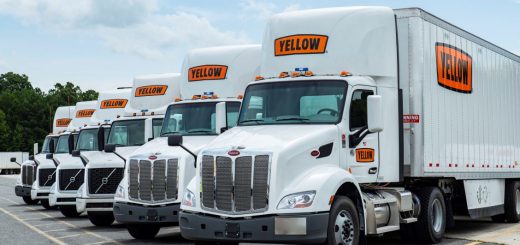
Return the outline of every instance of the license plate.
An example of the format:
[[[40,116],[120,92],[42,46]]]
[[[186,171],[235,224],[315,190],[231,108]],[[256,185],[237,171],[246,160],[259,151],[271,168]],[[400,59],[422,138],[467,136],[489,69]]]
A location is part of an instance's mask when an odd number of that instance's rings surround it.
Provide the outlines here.
[[[229,238],[240,238],[240,224],[236,223],[226,223],[225,230],[225,236]]]
[[[158,219],[158,214],[157,210],[153,209],[149,209],[148,211],[147,209],[147,220],[152,221],[157,221]]]

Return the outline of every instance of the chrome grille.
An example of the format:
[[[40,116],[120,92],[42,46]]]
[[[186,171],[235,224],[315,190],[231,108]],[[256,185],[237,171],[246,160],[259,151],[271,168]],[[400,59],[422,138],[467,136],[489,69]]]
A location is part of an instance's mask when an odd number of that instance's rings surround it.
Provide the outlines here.
[[[83,184],[84,180],[84,169],[64,169],[59,171],[59,189],[62,190],[78,190],[81,185]]]
[[[38,176],[39,186],[49,187],[53,185],[56,179],[55,173],[56,169],[54,168],[48,168],[46,169],[39,169]]]
[[[226,156],[219,156],[203,155],[201,166],[201,192],[202,204],[204,208],[213,209],[223,212],[232,213],[259,212],[267,209],[268,201],[269,155],[245,156],[233,158]]]
[[[114,194],[116,191],[119,184],[123,177],[124,168],[97,168],[93,169],[88,169],[88,186],[89,194]]]
[[[30,165],[23,165],[21,172],[22,180],[22,184],[25,185],[32,185],[34,181],[36,178],[36,166]]]
[[[159,202],[178,200],[178,159],[170,159],[166,160],[164,159],[152,161],[146,160],[140,160],[140,161],[132,159],[129,163],[129,171],[130,175],[129,182],[129,195],[131,199],[154,203]]]

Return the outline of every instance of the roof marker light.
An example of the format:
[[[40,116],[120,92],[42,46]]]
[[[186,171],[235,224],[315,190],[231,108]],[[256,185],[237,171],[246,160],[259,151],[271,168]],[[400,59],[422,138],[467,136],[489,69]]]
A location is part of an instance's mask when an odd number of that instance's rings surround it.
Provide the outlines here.
[[[298,77],[302,74],[299,72],[292,72],[291,75],[291,77]]]
[[[151,112],[152,117],[155,113],[153,112]]]
[[[258,75],[258,76],[255,77],[255,81],[264,80],[264,77]]]
[[[193,100],[200,99],[201,96],[199,95],[193,95],[192,98]]]
[[[218,99],[218,96],[215,94],[211,96],[211,99]]]
[[[239,94],[237,97],[237,99],[243,99],[243,95]]]
[[[179,102],[183,100],[181,98],[177,98],[176,97],[175,102]]]
[[[341,77],[350,76],[352,75],[350,72],[346,71],[341,71],[340,74]]]
[[[312,71],[305,71],[304,75],[307,77],[313,76],[314,75]]]
[[[279,74],[279,78],[284,78],[289,77],[289,76],[288,72],[282,72]]]

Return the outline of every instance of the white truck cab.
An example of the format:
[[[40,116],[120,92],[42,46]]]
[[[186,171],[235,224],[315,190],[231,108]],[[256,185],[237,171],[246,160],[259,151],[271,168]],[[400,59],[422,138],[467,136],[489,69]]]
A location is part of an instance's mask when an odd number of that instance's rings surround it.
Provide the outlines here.
[[[105,226],[112,224],[114,220],[112,209],[114,196],[116,189],[122,178],[126,159],[139,147],[154,138],[159,136],[165,111],[169,103],[180,96],[180,74],[158,74],[136,77],[134,79],[128,103],[124,109],[123,115],[117,117],[112,122],[109,135],[104,150],[88,156],[84,185],[78,192],[76,207],[78,212],[86,211],[90,220],[94,225]]]
[[[239,45],[195,49],[188,52],[183,64],[181,80],[181,94],[183,99],[178,99],[168,107],[162,127],[161,136],[145,144],[138,149],[127,159],[124,177],[119,186],[116,194],[114,206],[114,214],[117,222],[125,224],[130,234],[137,239],[152,238],[158,233],[160,227],[178,224],[178,214],[181,200],[186,186],[195,174],[195,156],[202,146],[210,142],[219,134],[225,130],[235,126],[241,101],[241,97],[248,82],[258,75],[260,61],[261,45]]]
[[[21,164],[21,171],[15,186],[15,194],[23,198],[24,202],[27,204],[37,204],[40,199],[31,199],[31,188],[36,179],[38,166],[41,161],[45,158],[46,154],[53,153],[56,146],[59,132],[66,129],[72,119],[72,115],[74,111],[74,106],[57,107],[53,121],[53,131],[46,136],[42,146],[42,150],[38,153],[38,144],[35,142],[34,155],[29,157],[29,159]]]
[[[497,221],[519,222],[520,218],[520,170],[518,166],[520,145],[514,139],[520,137],[515,123],[518,119],[518,88],[520,57],[515,55],[419,9],[392,9],[384,7],[353,7],[307,10],[274,15],[268,22],[263,41],[261,76],[246,88],[237,125],[201,148],[197,157],[195,177],[188,185],[181,206],[179,220],[182,236],[197,241],[356,244],[365,236],[383,234],[402,229],[403,238],[415,243],[439,243],[442,239],[446,226],[452,223],[454,214],[467,215],[472,218],[491,217]],[[496,70],[492,64],[507,64]]]
[[[26,166],[27,172],[22,171],[22,178],[26,178],[26,183],[32,183],[30,193],[30,198],[36,202],[40,201],[41,205],[46,209],[50,209],[48,198],[50,192],[50,188],[54,183],[56,179],[55,172],[56,166],[51,159],[57,148],[58,139],[60,134],[66,131],[74,117],[75,113],[75,106],[65,106],[56,108],[53,124],[53,133],[47,136],[42,148],[42,153],[34,155],[34,159],[22,164]],[[30,176],[31,170],[35,176],[32,182],[30,180]],[[30,175],[25,175],[26,173]]]
[[[82,185],[84,172],[82,161],[71,154],[77,144],[79,136],[80,130],[90,124],[92,115],[94,114],[97,108],[97,101],[83,101],[77,103],[75,109],[75,116],[68,126],[66,131],[59,136],[56,150],[49,162],[53,162],[56,166],[55,176],[56,180],[51,187],[49,195],[49,204],[51,207],[58,206],[62,214],[67,217],[74,217],[79,215],[75,210],[75,197],[77,190]]]

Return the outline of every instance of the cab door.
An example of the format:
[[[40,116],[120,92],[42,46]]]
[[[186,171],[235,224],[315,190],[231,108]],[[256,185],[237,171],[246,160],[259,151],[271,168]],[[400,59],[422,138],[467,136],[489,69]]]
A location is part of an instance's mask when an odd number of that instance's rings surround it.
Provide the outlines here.
[[[347,141],[348,152],[347,161],[348,170],[353,174],[360,183],[368,183],[377,181],[379,166],[379,140],[378,133],[372,133],[368,131],[367,116],[367,96],[376,94],[375,87],[357,85],[352,87],[349,103],[349,117],[347,121],[347,130],[349,131]]]

